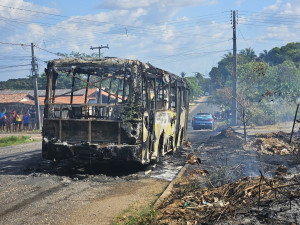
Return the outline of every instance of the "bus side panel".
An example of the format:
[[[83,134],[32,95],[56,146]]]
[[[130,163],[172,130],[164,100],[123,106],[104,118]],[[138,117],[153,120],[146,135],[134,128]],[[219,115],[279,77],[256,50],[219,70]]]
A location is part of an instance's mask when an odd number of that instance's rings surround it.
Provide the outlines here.
[[[154,139],[153,156],[157,157],[157,156],[166,154],[169,150],[175,150],[174,147],[174,143],[176,131],[176,113],[171,111],[166,111],[162,112],[158,111],[155,115]]]
[[[177,141],[176,146],[178,149],[182,144],[183,140],[185,137],[187,125],[187,119],[186,119],[188,115],[187,114],[187,110],[185,109],[184,108],[181,112],[180,117],[180,121],[179,128],[178,133],[179,131],[179,137]]]

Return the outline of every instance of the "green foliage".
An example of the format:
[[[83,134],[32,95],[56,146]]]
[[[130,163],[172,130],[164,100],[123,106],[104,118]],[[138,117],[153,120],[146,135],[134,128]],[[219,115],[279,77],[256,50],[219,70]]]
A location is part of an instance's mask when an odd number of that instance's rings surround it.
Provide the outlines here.
[[[30,142],[33,140],[28,136],[10,136],[8,137],[0,138],[0,147],[8,146],[13,145],[21,144]]]
[[[150,207],[148,207],[144,209],[138,214],[131,215],[127,216],[129,217],[125,216],[122,218],[118,218],[112,223],[115,225],[121,224],[132,225],[145,225],[143,224],[151,225],[155,225],[159,224],[159,223],[156,218],[157,218],[158,212]]]
[[[199,87],[198,81],[196,77],[186,77],[186,79],[188,82],[190,89],[190,99],[193,99],[203,94],[203,90],[202,89],[200,85]]]
[[[267,62],[272,65],[277,65],[282,63],[287,60],[293,61],[295,63],[299,63],[300,61],[300,45],[299,41],[298,43],[291,42],[286,45],[281,47],[281,48],[276,47],[270,50],[269,52],[265,51],[264,54],[261,55],[261,58],[265,60]]]
[[[266,75],[262,81],[266,89],[272,92],[277,94],[282,98],[287,99],[285,100],[290,100],[299,92],[300,84],[300,70],[296,67],[295,63],[289,60],[288,60],[286,61],[285,61],[281,64],[274,66],[271,67],[266,71]]]
[[[264,50],[258,58],[252,48],[247,48],[239,52],[237,56],[237,88],[238,96],[237,100],[240,107],[239,111],[247,115],[247,123],[260,124],[264,123],[267,124],[286,120],[292,117],[292,111],[291,106],[293,106],[295,97],[298,95],[300,87],[300,43],[290,43],[284,46],[272,48],[270,51]],[[209,74],[211,80],[211,84],[215,89],[211,92],[214,96],[214,102],[220,105],[226,105],[229,109],[231,105],[232,71],[232,54],[225,54],[223,59],[219,61],[218,66],[212,68]],[[275,108],[284,105],[284,109],[277,110]],[[275,107],[272,105],[275,100]],[[246,109],[243,112],[242,108]]]
[[[1,81],[0,84],[0,89],[4,89],[21,90],[29,90],[33,89],[33,83],[32,79],[28,78],[20,78],[18,79],[10,79],[6,81]]]
[[[76,52],[72,51],[70,54],[64,53],[57,53],[59,56],[71,58],[98,58],[99,56],[99,54],[95,53],[89,54],[91,55],[84,53]],[[101,53],[101,57],[102,55],[104,53]]]

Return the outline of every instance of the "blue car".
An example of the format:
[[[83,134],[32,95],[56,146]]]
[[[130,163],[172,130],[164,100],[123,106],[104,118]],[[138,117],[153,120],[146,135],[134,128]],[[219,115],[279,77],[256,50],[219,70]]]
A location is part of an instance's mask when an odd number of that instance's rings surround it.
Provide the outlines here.
[[[208,129],[214,129],[214,119],[212,115],[213,114],[207,113],[198,113],[198,114],[194,116],[192,122],[192,126],[194,130],[199,129],[205,128]]]

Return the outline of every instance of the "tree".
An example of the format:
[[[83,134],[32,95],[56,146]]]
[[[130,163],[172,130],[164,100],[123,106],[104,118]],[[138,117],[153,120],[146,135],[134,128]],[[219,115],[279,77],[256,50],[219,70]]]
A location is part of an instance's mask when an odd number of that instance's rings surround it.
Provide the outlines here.
[[[252,60],[256,58],[257,57],[253,49],[250,47],[251,48],[246,48],[243,50],[241,50],[239,54],[245,56],[249,59]]]
[[[202,90],[201,86],[198,85],[197,78],[195,77],[186,77],[186,79],[189,85],[190,91],[190,99],[194,99],[198,97],[198,96],[203,94],[203,90]]]
[[[232,86],[223,86],[218,90],[214,96],[214,101],[222,105],[230,105],[231,99],[234,98],[238,105],[238,109],[240,113],[243,126],[244,134],[244,140],[247,141],[247,124],[250,119],[253,112],[253,107],[254,99],[259,95],[258,90],[258,83],[265,74],[267,68],[267,64],[262,62],[257,62],[253,61],[245,64],[238,65],[237,70],[238,77],[237,92],[237,97],[235,98],[232,94]]]
[[[263,50],[263,51],[264,52],[260,53],[259,58],[265,61],[269,60],[268,59],[268,51],[267,50]]]
[[[186,75],[186,73],[185,72],[181,72],[180,74],[183,79]]]
[[[237,98],[235,99],[238,104],[240,108],[241,118],[243,125],[244,135],[244,139],[246,142],[247,138],[247,124],[250,118],[251,118],[251,114],[253,113],[251,107],[252,106],[254,101],[253,100],[254,97],[257,92],[257,83],[259,79],[265,75],[267,68],[267,64],[262,62],[251,62],[246,64],[238,66],[238,89]]]

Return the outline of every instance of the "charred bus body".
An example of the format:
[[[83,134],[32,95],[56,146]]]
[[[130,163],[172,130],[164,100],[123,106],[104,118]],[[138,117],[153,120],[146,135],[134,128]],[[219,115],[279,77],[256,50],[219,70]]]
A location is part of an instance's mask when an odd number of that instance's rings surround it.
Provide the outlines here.
[[[105,160],[106,159],[128,161],[135,161],[145,164],[157,159],[171,151],[176,151],[181,145],[187,129],[188,101],[188,85],[186,80],[170,73],[139,61],[116,58],[84,59],[67,58],[50,61],[46,69],[47,80],[43,128],[43,140],[42,153],[44,158],[51,160],[60,160],[75,157],[94,157]],[[57,101],[61,95],[56,92],[59,76],[66,76],[71,80],[72,89],[62,95],[70,97],[68,104]],[[74,93],[81,89],[85,90],[85,96],[82,103],[74,102]],[[95,102],[87,102],[87,97],[91,88],[97,88]],[[103,95],[107,96],[103,102]]]

